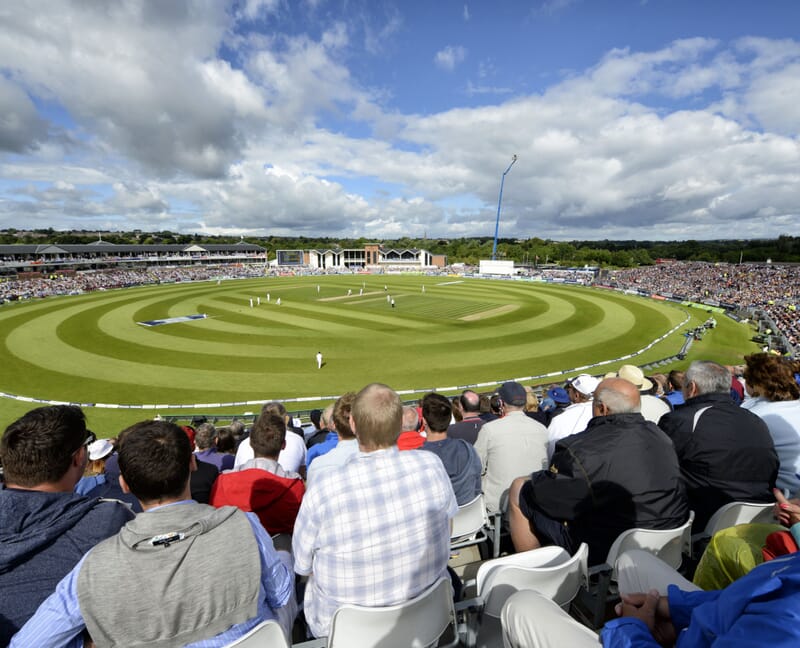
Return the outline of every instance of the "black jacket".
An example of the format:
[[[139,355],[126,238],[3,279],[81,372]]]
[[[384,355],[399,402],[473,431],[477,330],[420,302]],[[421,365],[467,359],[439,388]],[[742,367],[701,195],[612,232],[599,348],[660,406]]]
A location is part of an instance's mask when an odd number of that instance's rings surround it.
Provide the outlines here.
[[[695,511],[695,528],[702,530],[713,513],[721,506],[732,501],[767,502],[774,501],[772,492],[778,472],[779,462],[767,425],[757,415],[736,405],[727,393],[699,395],[660,418],[659,425],[673,441],[686,485],[690,508]]]
[[[575,546],[582,542],[589,544],[589,564],[603,562],[612,543],[621,532],[631,528],[670,529],[681,525],[687,520],[689,512],[677,458],[670,441],[657,426],[636,413],[599,416],[591,419],[585,431],[562,439],[556,445],[550,469],[532,474],[531,492],[535,501],[528,503],[549,517],[566,523]]]

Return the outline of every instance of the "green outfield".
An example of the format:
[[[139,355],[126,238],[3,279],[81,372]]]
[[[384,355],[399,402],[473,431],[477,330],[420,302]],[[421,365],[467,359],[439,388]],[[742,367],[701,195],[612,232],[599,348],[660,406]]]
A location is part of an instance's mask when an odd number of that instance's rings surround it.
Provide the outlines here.
[[[373,381],[385,382],[399,390],[420,390],[532,377],[633,354],[677,326],[676,333],[628,362],[641,365],[676,353],[683,343],[683,331],[706,319],[706,313],[661,302],[594,289],[543,283],[494,281],[448,277],[346,275],[318,277],[288,277],[141,287],[0,306],[1,364],[0,391],[18,396],[57,401],[121,405],[198,405],[198,411],[220,413],[258,410],[258,406],[243,401],[335,396]],[[732,363],[754,349],[748,327],[718,315],[720,326],[693,347],[690,357],[704,357]],[[86,408],[91,424],[111,435],[127,423],[160,413],[187,413],[177,408],[147,409]],[[0,421],[4,425],[36,404],[0,397]],[[207,318],[148,327],[140,322],[204,314]],[[604,373],[621,363],[592,367],[591,373]],[[314,357],[319,349],[326,362],[319,371]],[[237,403],[224,408],[209,407],[221,403]]]

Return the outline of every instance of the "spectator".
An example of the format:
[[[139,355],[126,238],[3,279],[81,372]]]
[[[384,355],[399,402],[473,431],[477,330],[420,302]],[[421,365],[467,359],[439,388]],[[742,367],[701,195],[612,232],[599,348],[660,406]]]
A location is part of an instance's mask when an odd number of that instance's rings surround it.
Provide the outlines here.
[[[451,482],[458,506],[462,506],[474,500],[481,492],[481,462],[473,446],[463,439],[448,438],[448,429],[452,408],[448,399],[438,393],[428,393],[422,401],[423,416],[428,431],[426,440],[421,448],[439,456]]]
[[[547,428],[526,416],[523,410],[526,403],[527,394],[521,384],[514,382],[505,382],[498,392],[501,410],[505,415],[501,419],[484,424],[479,433],[475,444],[475,448],[481,460],[483,470],[482,485],[487,507],[490,511],[498,511],[503,509],[502,503],[509,486],[514,478],[542,468],[547,465]]]
[[[278,462],[279,453],[285,445],[286,429],[284,419],[275,415],[264,415],[259,417],[252,429],[250,439],[255,457],[231,472],[222,473],[216,481],[211,493],[210,504],[218,508],[229,505],[236,506],[242,510],[256,513],[263,526],[270,535],[282,533],[291,534],[305,489],[303,481],[298,473],[285,471]]]
[[[678,457],[689,500],[689,506],[695,513],[695,525],[701,530],[718,508],[730,501],[773,502],[772,490],[778,472],[778,459],[766,424],[752,413],[734,404],[730,396],[730,374],[725,367],[711,361],[694,361],[686,372],[684,391],[685,404],[663,417],[659,425],[671,439]]]
[[[402,419],[401,432],[397,440],[397,445],[400,450],[410,450],[422,447],[425,441],[425,437],[419,432],[420,424],[420,418],[416,407],[404,406],[402,413]]]
[[[350,457],[358,452],[358,445],[350,424],[351,408],[356,395],[354,392],[348,392],[339,398],[334,405],[331,416],[332,424],[335,429],[338,440],[337,444],[332,450],[317,458],[309,469],[307,477],[307,484],[309,485],[316,480],[316,476],[322,472],[343,465]]]
[[[272,414],[282,417],[287,425],[286,445],[279,457],[279,462],[285,470],[305,475],[306,456],[307,452],[302,433],[291,426],[291,419],[282,403],[273,401],[267,403],[262,407],[261,415]],[[255,457],[249,439],[244,439],[238,448],[234,464],[235,468]]]
[[[760,565],[724,589],[715,591],[701,591],[662,561],[645,551],[633,550],[623,554],[618,561],[619,585],[623,601],[615,607],[619,618],[606,623],[600,637],[576,621],[550,600],[531,590],[517,592],[509,598],[503,610],[502,619],[506,644],[512,648],[535,648],[567,645],[571,648],[623,647],[652,648],[671,646],[678,648],[704,648],[714,646],[796,646],[800,640],[800,627],[797,623],[797,611],[800,606],[800,553],[789,554]]]
[[[198,459],[195,464],[195,470],[191,471],[190,482],[190,490],[192,498],[199,503],[208,504],[213,485],[219,474],[219,469],[214,465]],[[188,425],[180,427],[187,436],[193,451],[196,449],[195,440],[196,432],[194,426]]]
[[[671,370],[668,375],[667,388],[664,398],[670,405],[673,409],[679,405],[685,403],[682,392],[685,380],[685,374],[683,371],[675,370]]]
[[[593,417],[584,432],[563,439],[557,443],[550,468],[514,480],[509,497],[509,516],[512,540],[517,551],[525,551],[542,546],[556,544],[573,554],[582,541],[588,543],[590,565],[604,560],[611,545],[619,534],[630,528],[671,529],[685,523],[689,512],[677,458],[669,440],[659,428],[641,416],[639,391],[628,381],[613,378],[602,381],[594,392]]]
[[[654,386],[652,382],[645,377],[641,369],[634,365],[622,365],[617,372],[617,377],[624,379],[636,386],[640,393],[641,405],[641,414],[647,420],[657,424],[662,416],[671,410],[670,405],[650,393]]]
[[[234,455],[220,453],[216,445],[217,441],[217,431],[214,425],[208,422],[204,422],[197,427],[195,433],[196,456],[198,460],[214,465],[220,472],[233,468],[234,462]]]
[[[745,357],[746,365],[744,374],[746,390],[750,397],[744,402],[743,407],[759,417],[766,423],[779,459],[779,469],[776,485],[780,490],[793,494],[800,491],[800,393],[800,389],[795,381],[791,365],[781,358],[770,354],[759,353]]]
[[[238,441],[237,436],[231,426],[227,426],[218,428],[215,443],[216,448],[219,453],[229,455],[235,459],[236,448]]]
[[[396,446],[402,419],[402,404],[397,394],[384,384],[370,384],[358,393],[352,407],[351,422],[361,450],[340,468],[319,474],[304,498],[295,526],[293,549],[296,573],[308,576],[304,600],[304,611],[310,631],[316,637],[327,636],[332,615],[339,606],[348,603],[372,607],[397,604],[415,597],[447,573],[450,537],[450,521],[458,509],[452,487],[440,460],[428,452],[399,452]]]
[[[309,414],[309,418],[311,422],[311,433],[306,433],[307,435],[306,445],[308,450],[315,445],[326,440],[330,431],[325,423],[325,418],[322,411],[318,409],[313,409]]]
[[[84,472],[88,456],[87,443],[93,437],[86,428],[84,414],[78,407],[60,405],[33,409],[6,428],[0,443],[0,459],[3,465],[6,485],[0,492],[0,645],[7,645],[11,637],[28,619],[47,596],[53,592],[60,579],[71,570],[87,551],[100,541],[115,534],[133,515],[128,507],[118,502],[92,499],[74,493],[73,489]]]
[[[107,439],[98,439],[88,444],[87,448],[88,456],[87,466],[83,476],[76,485],[74,490],[77,494],[86,495],[99,485],[105,483],[106,479],[104,473],[106,460],[110,457],[114,450],[114,446],[112,442]]]
[[[306,460],[307,468],[310,468],[314,459],[327,453],[336,447],[339,438],[335,429],[333,422],[333,417],[334,405],[329,405],[321,415],[321,420],[325,424],[320,430],[319,435],[326,434],[322,440],[318,440],[313,444],[308,446],[307,458]]]
[[[550,417],[548,413],[540,408],[540,403],[536,394],[531,386],[525,386],[526,395],[526,404],[524,410],[527,416],[547,427],[550,421]]]
[[[588,374],[581,374],[567,382],[566,390],[572,404],[567,407],[561,414],[552,420],[548,429],[548,460],[552,457],[557,441],[574,434],[581,432],[585,429],[592,417],[592,397],[600,381]]]
[[[480,398],[478,394],[471,390],[464,390],[459,398],[459,402],[462,415],[462,420],[449,426],[447,433],[449,438],[461,438],[474,445],[476,439],[479,431],[485,422],[480,417]]]
[[[224,646],[243,635],[260,622],[277,616],[287,636],[295,613],[293,577],[286,564],[292,561],[287,553],[280,557],[256,517],[232,507],[217,509],[190,500],[189,474],[196,461],[186,435],[176,425],[162,421],[143,421],[124,431],[120,437],[120,465],[124,487],[138,498],[145,511],[124,526],[120,533],[95,546],[62,581],[10,644],[15,648],[61,646],[71,641],[85,629],[99,646],[144,645],[181,646],[209,640],[204,646]]]

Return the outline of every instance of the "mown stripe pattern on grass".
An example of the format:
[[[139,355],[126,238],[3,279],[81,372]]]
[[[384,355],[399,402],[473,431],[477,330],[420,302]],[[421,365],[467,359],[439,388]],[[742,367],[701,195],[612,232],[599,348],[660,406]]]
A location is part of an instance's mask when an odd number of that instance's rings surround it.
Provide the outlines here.
[[[143,287],[5,306],[0,311],[1,391],[25,395],[88,402],[147,403],[221,402],[344,392],[378,380],[400,389],[481,382],[522,375],[538,374],[611,358],[635,351],[680,322],[684,314],[672,306],[600,291],[547,284],[472,280],[452,284],[445,278],[393,276],[336,276],[300,278],[280,278]],[[181,316],[206,312],[208,319],[149,328],[136,324],[141,321]],[[320,372],[313,357],[320,349],[327,363]],[[395,309],[387,301],[387,293],[396,301]],[[670,354],[680,341],[670,341]],[[251,309],[249,299],[262,302]]]

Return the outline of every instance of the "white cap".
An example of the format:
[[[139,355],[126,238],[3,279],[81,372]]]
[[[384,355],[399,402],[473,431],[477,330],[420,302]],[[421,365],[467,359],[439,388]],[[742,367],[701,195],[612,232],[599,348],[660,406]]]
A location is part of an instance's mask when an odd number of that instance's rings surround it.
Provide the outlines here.
[[[585,396],[592,396],[600,381],[596,378],[588,374],[580,374],[580,375],[572,379],[569,384],[577,391]]]
[[[114,445],[107,439],[98,439],[88,445],[89,459],[92,460],[97,460],[105,458],[114,452]]]

